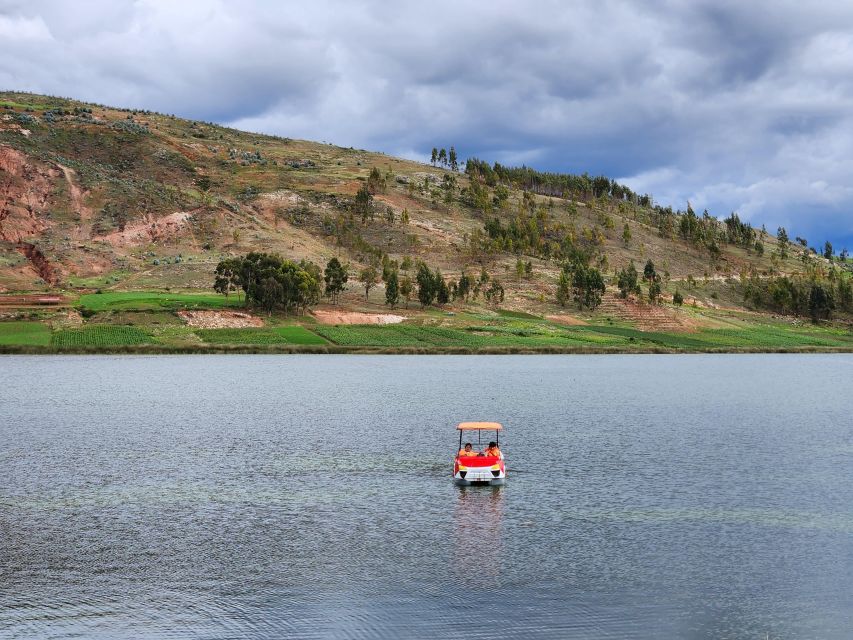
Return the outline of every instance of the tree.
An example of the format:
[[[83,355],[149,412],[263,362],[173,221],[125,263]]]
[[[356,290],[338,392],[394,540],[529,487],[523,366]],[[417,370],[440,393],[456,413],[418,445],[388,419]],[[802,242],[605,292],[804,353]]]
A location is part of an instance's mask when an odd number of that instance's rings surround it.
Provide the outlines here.
[[[832,311],[835,307],[831,292],[827,291],[821,284],[813,284],[810,291],[808,308],[813,322],[817,323],[819,319],[823,318],[828,319]]]
[[[570,274],[565,265],[560,273],[556,295],[557,303],[564,308],[570,299],[571,291],[571,281]]]
[[[385,296],[386,304],[393,308],[398,302],[400,294],[398,279],[398,273],[396,269],[393,269],[390,273],[386,280]]]
[[[479,282],[481,286],[487,284],[489,281],[490,277],[485,267],[482,267],[479,279]]]
[[[443,166],[447,166],[447,153],[445,149],[441,148],[438,155],[438,159],[439,163]]]
[[[431,158],[431,163],[434,167],[435,166],[438,159],[438,152],[437,148],[433,147],[432,149]]]
[[[494,189],[493,202],[494,206],[498,209],[502,209],[505,205],[509,198],[510,194],[509,189],[505,186],[501,184],[497,184]]]
[[[457,285],[457,295],[462,298],[467,302],[470,292],[472,285],[471,279],[463,269]]]
[[[623,227],[622,238],[623,242],[627,247],[630,243],[632,238],[632,234],[628,223],[626,222]]]
[[[457,154],[455,149],[452,145],[449,152],[449,157],[448,157],[451,170],[454,171],[458,171],[458,161]]]
[[[437,268],[433,275],[433,284],[436,295],[436,301],[438,305],[447,304],[450,300],[450,292],[448,286],[439,270]]]
[[[500,282],[497,279],[493,279],[488,289],[484,292],[484,296],[489,303],[497,305],[503,302],[505,293],[504,289]]]
[[[244,290],[246,305],[257,305],[271,313],[275,308],[283,308],[286,312],[290,310],[301,311],[318,302],[321,290],[322,274],[318,266],[306,260],[295,263],[276,255],[257,252],[252,252],[241,258],[230,258],[219,263],[214,288],[221,292],[232,289],[230,285],[236,285]]]
[[[649,259],[644,267],[643,278],[646,281],[650,283],[654,281],[657,277],[655,267],[653,262]]]
[[[355,197],[355,207],[356,213],[360,215],[363,223],[367,222],[368,218],[372,219],[373,215],[372,206],[373,197],[370,192],[367,184],[365,182],[358,191]]]
[[[673,304],[680,306],[683,304],[683,297],[677,289],[673,295]]]
[[[661,287],[659,278],[650,282],[649,287],[649,299],[650,303],[654,304],[658,302],[661,295]]]
[[[833,247],[830,241],[826,240],[824,247],[823,255],[826,259],[831,261],[833,257]]]
[[[617,274],[617,285],[620,291],[620,297],[626,299],[631,293],[638,295],[641,293],[640,286],[638,280],[638,273],[634,265],[633,261],[630,261],[628,267],[620,270]]]
[[[274,308],[282,304],[284,297],[284,287],[273,275],[263,279],[261,283],[261,304],[266,311],[270,314]]]
[[[240,273],[241,259],[237,258],[231,258],[220,261],[215,270],[215,275],[214,290],[219,293],[224,294],[227,298],[231,291],[236,291],[241,284]]]
[[[382,175],[378,168],[373,167],[369,175],[366,183],[368,191],[372,196],[378,193],[384,193],[386,189],[387,185],[385,178]]]
[[[407,309],[413,290],[413,283],[410,277],[408,275],[403,277],[401,281],[400,280],[399,290],[405,301]]]
[[[779,257],[784,260],[788,257],[789,238],[787,232],[785,228],[780,226],[777,230],[777,240]]]
[[[365,289],[366,300],[369,300],[369,290],[375,286],[378,283],[379,277],[378,273],[375,267],[371,266],[366,266],[360,273],[360,279]]]
[[[435,284],[432,272],[426,264],[422,262],[418,266],[416,276],[416,280],[418,287],[418,298],[423,307],[431,305],[435,299],[437,292],[435,289]]]
[[[343,291],[348,280],[348,276],[347,269],[340,262],[337,257],[333,257],[328,262],[324,272],[325,290],[325,295],[332,299],[333,304],[337,304],[339,294]]]
[[[594,309],[601,304],[601,300],[602,296],[605,291],[605,285],[603,277],[600,271],[593,267],[580,263],[574,266],[572,282],[572,286],[575,300],[581,309],[585,306],[590,309]]]

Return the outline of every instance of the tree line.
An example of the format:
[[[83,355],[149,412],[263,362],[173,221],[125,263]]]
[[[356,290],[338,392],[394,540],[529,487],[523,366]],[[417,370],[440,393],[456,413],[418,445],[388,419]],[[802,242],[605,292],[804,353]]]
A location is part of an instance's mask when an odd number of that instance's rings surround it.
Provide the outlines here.
[[[304,312],[310,306],[318,302],[322,292],[321,284],[322,278],[319,266],[307,260],[296,262],[284,259],[277,255],[258,252],[252,252],[244,256],[228,258],[220,261],[215,270],[214,290],[227,296],[232,292],[239,290],[244,292],[246,305],[258,306],[270,313],[274,310]]]
[[[589,199],[605,196],[618,200],[632,201],[647,207],[651,201],[650,195],[640,196],[627,187],[605,176],[591,176],[586,173],[580,174],[559,173],[538,171],[527,166],[515,167],[504,166],[496,162],[492,165],[476,158],[466,160],[465,173],[475,179],[481,180],[487,185],[493,187],[499,184],[511,186],[538,194],[564,198]]]
[[[451,145],[449,152],[444,148],[438,149],[433,147],[430,161],[433,166],[441,166],[445,168],[448,168],[453,171],[458,171],[458,157],[455,148]]]

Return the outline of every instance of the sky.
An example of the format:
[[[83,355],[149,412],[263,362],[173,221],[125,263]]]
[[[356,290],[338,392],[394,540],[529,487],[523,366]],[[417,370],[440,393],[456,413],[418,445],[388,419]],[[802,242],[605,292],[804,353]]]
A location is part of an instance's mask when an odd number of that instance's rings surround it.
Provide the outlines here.
[[[118,106],[148,109],[258,132],[335,143],[426,161],[432,148],[455,146],[460,156],[554,171],[608,175],[665,205],[709,211],[721,218],[736,210],[742,218],[774,232],[780,224],[817,247],[829,238],[837,250],[853,243],[853,2],[725,1],[517,1],[313,1],[0,0],[0,89],[25,90]]]

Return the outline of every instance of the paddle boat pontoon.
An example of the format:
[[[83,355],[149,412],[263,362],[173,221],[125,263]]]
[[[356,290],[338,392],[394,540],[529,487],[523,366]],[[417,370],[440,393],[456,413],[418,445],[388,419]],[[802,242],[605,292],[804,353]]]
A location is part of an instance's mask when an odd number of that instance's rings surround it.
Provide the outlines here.
[[[494,442],[499,445],[499,434],[503,428],[500,423],[490,422],[463,422],[456,427],[459,432],[459,447],[454,461],[453,478],[455,484],[459,486],[482,485],[500,486],[504,484],[506,477],[504,454],[498,450],[498,455],[487,455],[482,451],[473,451],[468,455],[464,455],[463,444],[463,437],[466,433],[472,434],[476,431],[478,448],[484,446],[482,433],[494,431]]]

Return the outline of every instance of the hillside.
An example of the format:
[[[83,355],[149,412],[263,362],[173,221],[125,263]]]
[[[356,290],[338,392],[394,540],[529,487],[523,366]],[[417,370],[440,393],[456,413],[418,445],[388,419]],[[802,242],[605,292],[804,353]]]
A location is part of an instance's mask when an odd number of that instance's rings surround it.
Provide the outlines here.
[[[755,229],[743,243],[722,220],[692,216],[705,230],[700,241],[685,231],[685,213],[652,207],[650,202],[615,185],[608,190],[532,187],[523,180],[494,174],[486,164],[470,163],[468,174],[358,149],[249,133],[171,116],[20,93],[0,93],[0,293],[53,291],[68,300],[90,291],[211,291],[214,268],[222,258],[254,251],[272,252],[293,260],[308,259],[323,267],[333,255],[350,266],[350,281],[337,309],[377,310],[384,299],[380,283],[367,301],[355,278],[363,266],[391,261],[404,266],[422,261],[448,277],[485,272],[502,283],[506,297],[500,305],[480,299],[446,305],[445,310],[517,311],[570,324],[606,316],[610,322],[643,330],[693,331],[720,326],[726,312],[754,316],[789,311],[767,284],[784,276],[830,282],[836,321],[846,322],[850,309],[843,290],[848,265],[836,258],[833,263],[792,242],[782,252],[774,235]],[[604,273],[608,288],[601,306],[593,310],[557,305],[556,290],[562,263],[578,253]],[[648,259],[655,264],[662,289],[661,304],[647,304],[644,294],[624,300],[615,295],[615,272],[633,261],[641,273]],[[371,204],[361,209],[355,197],[375,168]],[[684,297],[684,306],[669,304],[676,289]]]

